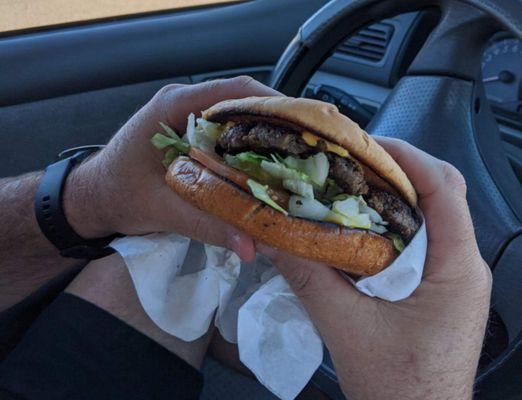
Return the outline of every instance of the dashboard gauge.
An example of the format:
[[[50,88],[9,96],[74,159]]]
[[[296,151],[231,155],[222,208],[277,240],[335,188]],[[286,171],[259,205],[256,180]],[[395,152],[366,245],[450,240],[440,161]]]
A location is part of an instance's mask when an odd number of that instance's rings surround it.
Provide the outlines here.
[[[505,111],[517,113],[522,111],[522,41],[515,39],[505,39],[493,43],[485,52],[482,61],[482,67],[483,81],[487,96],[493,106],[500,108]]]

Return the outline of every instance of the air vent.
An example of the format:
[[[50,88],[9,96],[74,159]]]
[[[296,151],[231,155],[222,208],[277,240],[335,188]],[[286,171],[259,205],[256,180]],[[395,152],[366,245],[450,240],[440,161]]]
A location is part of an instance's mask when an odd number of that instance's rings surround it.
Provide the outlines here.
[[[385,23],[376,23],[360,30],[354,34],[342,44],[338,48],[335,53],[373,63],[379,63],[384,57],[393,35],[394,29],[393,25]]]

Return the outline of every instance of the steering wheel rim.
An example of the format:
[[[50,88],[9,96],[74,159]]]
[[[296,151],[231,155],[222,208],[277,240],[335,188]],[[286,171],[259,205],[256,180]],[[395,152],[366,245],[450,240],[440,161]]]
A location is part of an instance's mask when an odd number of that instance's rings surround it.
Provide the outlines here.
[[[439,7],[443,13],[442,21],[453,10],[456,4],[467,5],[488,16],[489,26],[481,26],[485,34],[503,28],[509,31],[516,37],[522,39],[522,6],[508,0],[500,5],[493,0],[337,0],[332,0],[320,9],[305,22],[299,29],[297,34],[289,44],[278,61],[272,73],[271,80],[271,86],[289,96],[297,97],[301,94],[305,84],[334,50],[346,37],[372,22],[377,21],[403,13],[410,12],[429,7]]]
[[[462,171],[468,182],[468,197],[481,252],[492,269],[501,258],[505,249],[518,238],[522,240],[522,192],[505,156],[500,160],[501,145],[498,126],[490,109],[486,107],[487,101],[481,80],[480,59],[485,45],[491,36],[502,28],[510,31],[514,36],[522,39],[522,6],[515,1],[473,0],[332,0],[303,24],[278,61],[272,76],[272,87],[290,96],[298,97],[313,74],[347,36],[368,24],[396,15],[438,5],[442,13],[441,20],[411,65],[405,77],[400,80],[367,128],[371,134],[402,138],[430,153],[455,165]],[[509,347],[480,373],[477,380],[479,384],[487,381],[489,375],[494,376],[505,365],[513,364],[515,352],[522,357],[522,329],[516,337],[510,338]],[[493,302],[500,308],[504,299],[495,299],[495,274],[500,271],[494,270],[494,291]],[[522,285],[522,272],[512,266],[511,271],[518,271],[517,281]],[[496,222],[502,229],[493,227]],[[492,215],[486,216],[488,208]]]

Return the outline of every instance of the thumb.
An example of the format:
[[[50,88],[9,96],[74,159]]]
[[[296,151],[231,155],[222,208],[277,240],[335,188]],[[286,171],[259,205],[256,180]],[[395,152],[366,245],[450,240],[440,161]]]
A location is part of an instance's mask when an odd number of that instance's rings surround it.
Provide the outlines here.
[[[322,321],[326,322],[325,318],[336,315],[335,311],[340,308],[345,312],[348,305],[358,301],[361,295],[356,289],[333,268],[317,262],[306,260],[274,249],[259,242],[256,246],[256,250],[270,259],[275,265],[289,284],[319,328]]]

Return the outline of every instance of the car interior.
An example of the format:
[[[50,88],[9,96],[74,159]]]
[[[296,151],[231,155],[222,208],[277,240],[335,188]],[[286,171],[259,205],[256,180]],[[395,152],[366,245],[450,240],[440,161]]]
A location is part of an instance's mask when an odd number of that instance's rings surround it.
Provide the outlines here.
[[[0,33],[0,178],[45,168],[65,148],[106,143],[122,124],[163,86],[172,83],[194,83],[246,74],[289,95],[318,99],[333,104],[371,134],[401,138],[458,167],[467,180],[469,202],[481,253],[493,272],[492,306],[476,383],[475,399],[522,399],[522,2],[518,0],[265,0],[249,0],[170,10],[108,19]],[[204,367],[205,383],[202,399],[269,399],[276,398],[252,377],[246,377],[209,356]],[[343,399],[328,353],[310,384],[327,398]],[[69,273],[53,284],[53,290],[38,302],[47,302],[73,278]]]

